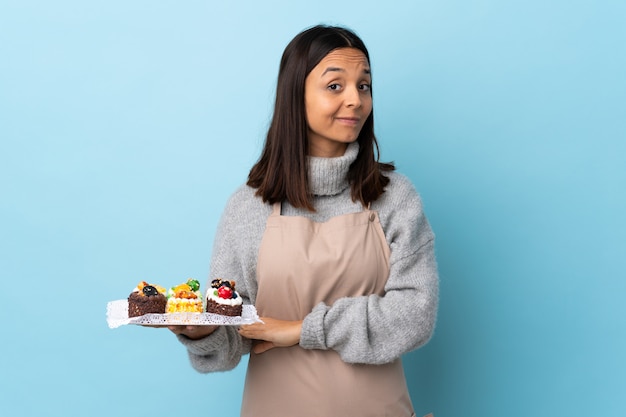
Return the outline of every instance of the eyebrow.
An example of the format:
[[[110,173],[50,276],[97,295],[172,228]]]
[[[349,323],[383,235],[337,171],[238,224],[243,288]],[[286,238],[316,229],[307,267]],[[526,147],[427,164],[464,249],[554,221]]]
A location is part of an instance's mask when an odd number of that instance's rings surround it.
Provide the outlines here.
[[[322,76],[329,72],[345,72],[345,69],[338,67],[327,67],[322,74]],[[371,74],[371,72],[369,68],[367,68],[363,70],[363,73],[369,75]]]

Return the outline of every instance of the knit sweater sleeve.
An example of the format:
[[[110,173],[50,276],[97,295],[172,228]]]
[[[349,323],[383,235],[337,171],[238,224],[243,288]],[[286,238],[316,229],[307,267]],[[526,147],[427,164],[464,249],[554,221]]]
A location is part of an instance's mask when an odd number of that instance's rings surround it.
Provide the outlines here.
[[[390,362],[426,343],[432,335],[435,323],[438,300],[438,275],[434,249],[434,235],[423,211],[421,199],[408,179],[395,173],[391,176],[392,181],[383,195],[371,208],[378,211],[386,238],[391,250],[390,263],[390,272],[383,296],[375,295],[341,298],[331,306],[320,303],[304,318],[300,346],[306,349],[334,349],[344,361],[350,363],[381,364]]]
[[[257,244],[260,239],[258,235],[264,230],[259,225],[263,223],[256,218],[268,215],[262,207],[254,206],[258,199],[253,198],[252,193],[247,187],[241,187],[229,199],[223,213],[214,239],[209,278],[205,288],[210,288],[210,282],[215,278],[222,278],[236,281],[236,289],[242,297],[244,304],[253,304],[256,296],[256,258]],[[201,373],[230,370],[237,366],[243,355],[249,353],[251,344],[249,340],[241,337],[234,326],[222,326],[210,335],[202,339],[192,340],[184,336],[178,336],[178,340],[186,346],[192,367]],[[242,240],[242,235],[250,238]]]

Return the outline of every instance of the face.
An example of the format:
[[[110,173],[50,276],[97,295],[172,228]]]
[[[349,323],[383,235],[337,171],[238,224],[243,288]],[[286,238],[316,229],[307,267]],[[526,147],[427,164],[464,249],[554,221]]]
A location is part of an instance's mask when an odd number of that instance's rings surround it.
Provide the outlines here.
[[[343,155],[348,144],[356,140],[365,122],[372,110],[371,81],[370,68],[366,57],[360,50],[353,48],[341,48],[328,53],[308,75],[305,81],[305,106],[308,131],[309,155],[313,156],[334,157]]]

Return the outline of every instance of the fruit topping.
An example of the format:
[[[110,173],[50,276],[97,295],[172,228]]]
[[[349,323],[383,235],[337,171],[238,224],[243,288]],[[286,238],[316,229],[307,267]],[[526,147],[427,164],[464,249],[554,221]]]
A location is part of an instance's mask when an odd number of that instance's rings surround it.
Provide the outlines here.
[[[145,296],[154,296],[159,294],[158,290],[153,286],[149,285],[144,285],[141,291],[142,291]]]
[[[232,289],[228,286],[224,285],[220,286],[217,291],[219,297],[224,299],[228,299],[232,298],[233,293]]]
[[[149,284],[145,281],[141,281],[134,290],[137,291],[142,295],[149,295],[147,296],[157,295],[157,293],[161,293],[161,294],[165,295],[166,290],[162,287],[159,285],[153,284]],[[147,287],[150,287],[151,289],[146,290]],[[154,289],[157,292],[153,292]]]
[[[179,292],[183,291],[187,292],[191,291],[191,287],[187,284],[181,284],[172,288],[173,290],[173,292]]]
[[[193,290],[193,286],[189,285],[189,280],[188,283],[181,284],[171,288],[171,293],[170,291],[171,296],[176,298],[187,299],[195,299],[199,298],[197,292]]]
[[[200,284],[198,280],[193,279],[189,278],[191,279],[188,279],[187,284],[191,289],[191,291],[198,291],[200,287]]]

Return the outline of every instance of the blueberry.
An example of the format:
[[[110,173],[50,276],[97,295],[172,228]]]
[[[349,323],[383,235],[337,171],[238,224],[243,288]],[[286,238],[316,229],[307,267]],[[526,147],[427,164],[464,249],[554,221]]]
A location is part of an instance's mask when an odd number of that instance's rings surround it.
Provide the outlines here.
[[[154,296],[158,294],[158,290],[153,286],[149,285],[145,285],[147,286],[144,286],[142,292],[143,290],[144,295],[149,296]]]

